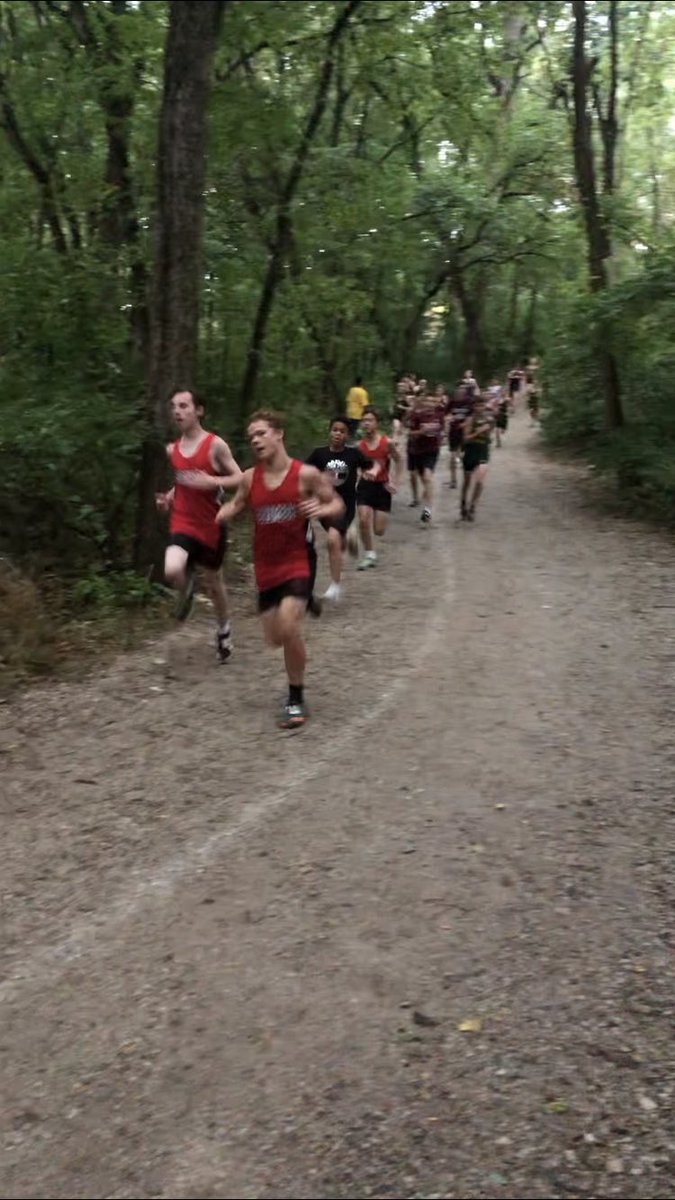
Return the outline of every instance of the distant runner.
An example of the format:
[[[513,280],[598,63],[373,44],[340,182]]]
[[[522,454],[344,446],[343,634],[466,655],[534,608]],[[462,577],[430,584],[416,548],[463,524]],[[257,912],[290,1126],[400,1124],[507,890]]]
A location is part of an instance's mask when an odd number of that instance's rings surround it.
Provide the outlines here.
[[[337,518],[322,518],[321,523],[327,533],[327,537],[331,582],[323,598],[338,603],[342,597],[341,579],[345,546],[355,556],[358,552],[358,538],[352,526],[356,510],[356,489],[360,471],[363,478],[369,478],[368,472],[372,467],[372,461],[364,455],[360,447],[346,445],[349,431],[347,418],[338,416],[331,421],[329,444],[313,450],[306,460],[309,465],[327,473],[344,505],[344,513]]]
[[[350,388],[346,398],[346,411],[349,422],[349,430],[351,438],[355,436],[359,427],[363,413],[369,401],[368,393],[363,386],[362,376],[357,376],[352,387]]]
[[[445,424],[445,402],[442,396],[428,394],[420,398],[420,402],[414,406],[409,418],[408,467],[412,474],[419,476],[422,483],[424,502],[421,518],[422,524],[430,524],[432,517],[434,472],[438,460]]]
[[[392,502],[392,493],[396,491],[400,478],[402,463],[400,454],[394,442],[378,432],[378,415],[374,409],[368,408],[364,413],[362,423],[365,437],[360,441],[358,448],[373,464],[366,477],[362,477],[358,485],[356,494],[360,534],[364,549],[364,555],[358,566],[359,571],[377,566],[377,554],[374,548],[373,533],[380,538],[384,535]],[[390,464],[392,460],[396,465],[396,479],[393,483],[390,478]]]
[[[473,397],[471,391],[463,384],[458,388],[454,397],[447,402],[447,427],[449,448],[450,470],[450,488],[457,488],[457,470],[461,457],[464,445],[464,426],[470,414],[473,410]]]
[[[491,431],[492,425],[486,410],[484,398],[480,394],[475,397],[473,410],[465,423],[464,430],[464,444],[463,463],[464,475],[461,499],[461,518],[473,522],[478,501],[483,490],[489,458]]]

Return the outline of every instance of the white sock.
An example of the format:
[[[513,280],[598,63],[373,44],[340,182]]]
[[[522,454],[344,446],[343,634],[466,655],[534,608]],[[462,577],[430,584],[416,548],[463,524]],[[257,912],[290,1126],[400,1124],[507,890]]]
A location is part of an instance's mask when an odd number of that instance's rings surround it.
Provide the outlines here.
[[[219,635],[224,636],[229,636],[231,633],[231,624],[229,619],[224,622],[218,624],[218,631]]]

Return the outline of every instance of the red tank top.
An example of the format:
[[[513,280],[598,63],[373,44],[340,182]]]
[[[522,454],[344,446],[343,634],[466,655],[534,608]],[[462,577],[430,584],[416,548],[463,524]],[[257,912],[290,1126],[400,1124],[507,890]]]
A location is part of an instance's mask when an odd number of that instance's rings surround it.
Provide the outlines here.
[[[218,547],[221,531],[215,520],[219,505],[216,490],[205,491],[190,485],[191,472],[201,470],[213,476],[218,473],[212,466],[210,456],[211,447],[216,435],[208,432],[192,455],[186,456],[181,452],[179,440],[171,445],[170,460],[175,472],[175,490],[170,521],[170,532],[190,535],[211,548]]]
[[[390,441],[385,435],[381,435],[377,444],[374,449],[369,445],[366,439],[362,439],[358,445],[358,449],[363,453],[365,457],[378,464],[379,468],[376,481],[377,483],[386,484],[389,480],[389,472],[388,468],[390,455]]]
[[[257,587],[261,592],[276,587],[292,579],[309,578],[311,574],[309,551],[312,540],[310,522],[298,513],[297,507],[301,499],[300,472],[303,464],[298,460],[292,460],[288,472],[280,485],[270,490],[264,481],[264,465],[254,467],[249,496],[249,501],[255,522],[254,541],[254,562]]]

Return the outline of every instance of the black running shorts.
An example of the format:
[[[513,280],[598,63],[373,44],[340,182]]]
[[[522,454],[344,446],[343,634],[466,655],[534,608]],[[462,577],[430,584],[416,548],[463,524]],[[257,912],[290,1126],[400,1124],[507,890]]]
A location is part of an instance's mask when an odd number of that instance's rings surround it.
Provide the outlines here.
[[[358,485],[356,497],[357,506],[369,507],[374,510],[389,513],[392,506],[392,495],[381,482],[362,479]]]
[[[177,545],[187,552],[189,562],[197,566],[201,566],[211,570],[218,570],[222,565],[227,545],[227,531],[222,526],[217,547],[210,547],[191,535],[178,532],[171,533],[168,539],[168,545]]]

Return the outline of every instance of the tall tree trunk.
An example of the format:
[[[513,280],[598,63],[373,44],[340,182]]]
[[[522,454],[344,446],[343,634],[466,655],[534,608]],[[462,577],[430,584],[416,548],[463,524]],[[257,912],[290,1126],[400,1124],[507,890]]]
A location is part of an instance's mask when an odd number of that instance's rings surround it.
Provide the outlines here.
[[[478,372],[485,361],[485,346],[482,333],[480,306],[475,301],[466,285],[463,272],[458,266],[454,265],[450,276],[452,289],[460,309],[465,327],[464,348],[465,362],[464,367]]]
[[[292,163],[282,187],[278,205],[275,235],[269,258],[247,355],[246,368],[240,394],[240,412],[242,417],[253,406],[269,320],[278,288],[284,274],[287,256],[292,244],[291,207],[299,186],[313,142],[316,136],[328,101],[331,82],[334,73],[337,48],[352,16],[364,0],[347,0],[328,35],[325,57],[320,71],[312,105]]]
[[[145,569],[157,563],[160,538],[154,498],[166,473],[166,460],[163,444],[167,436],[169,398],[174,390],[194,387],[198,341],[207,131],[207,110],[213,58],[219,26],[227,0],[172,0],[165,53],[164,88],[159,124],[157,234],[153,286],[150,309],[150,340],[145,401],[146,434],[142,450],[135,560],[137,567]]]
[[[572,71],[574,102],[573,143],[575,174],[585,222],[591,292],[599,293],[608,287],[607,261],[611,256],[611,246],[607,224],[600,206],[596,176],[591,119],[588,104],[588,83],[593,68],[586,56],[586,0],[573,0],[573,11],[575,20]],[[604,119],[601,106],[599,113],[603,135],[605,190],[610,193],[614,180],[614,156],[616,145],[616,91],[618,72],[617,17],[614,0],[610,12],[611,63],[610,80],[610,94]],[[600,351],[604,384],[605,422],[609,431],[621,427],[624,421],[617,364],[611,351],[602,347]]]

